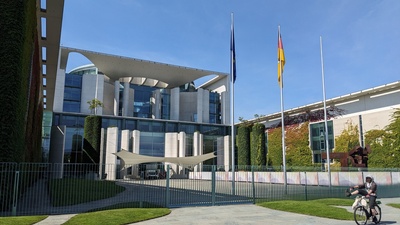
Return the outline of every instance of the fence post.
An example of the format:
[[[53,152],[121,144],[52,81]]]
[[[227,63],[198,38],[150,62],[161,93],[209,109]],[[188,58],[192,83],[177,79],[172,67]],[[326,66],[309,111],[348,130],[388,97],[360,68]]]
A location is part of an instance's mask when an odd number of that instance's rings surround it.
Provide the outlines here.
[[[304,172],[305,178],[305,200],[307,201],[308,200],[307,191],[307,174],[308,173]]]
[[[216,175],[215,177],[216,170],[216,166],[214,165],[212,165],[212,172],[211,183],[212,199],[212,206],[216,205],[215,204],[216,192]]]
[[[166,180],[166,193],[165,197],[166,195],[165,204],[166,208],[169,208],[170,198],[170,184],[169,186],[170,178],[170,165],[167,165]]]
[[[254,171],[254,167],[252,164],[251,168],[252,176],[252,184],[253,200],[253,204],[257,203],[256,202],[256,200],[254,199],[256,199],[255,195],[256,197],[255,190],[255,186]]]
[[[15,172],[14,185],[13,201],[12,212],[12,216],[16,216],[17,203],[18,199],[17,200],[19,185],[19,171],[17,171]]]

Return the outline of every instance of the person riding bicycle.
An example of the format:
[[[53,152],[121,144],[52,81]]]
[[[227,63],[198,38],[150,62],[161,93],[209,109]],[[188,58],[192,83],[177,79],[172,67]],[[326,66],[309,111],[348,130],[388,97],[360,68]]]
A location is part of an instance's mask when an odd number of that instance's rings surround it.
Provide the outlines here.
[[[359,194],[363,196],[369,197],[369,206],[371,210],[372,216],[375,216],[377,213],[374,207],[376,205],[377,191],[377,185],[374,181],[373,177],[371,175],[367,175],[366,178],[366,182],[362,184],[350,187],[350,190],[356,189],[358,189],[352,192],[348,190],[346,190],[346,196],[349,197],[352,195],[356,195]]]

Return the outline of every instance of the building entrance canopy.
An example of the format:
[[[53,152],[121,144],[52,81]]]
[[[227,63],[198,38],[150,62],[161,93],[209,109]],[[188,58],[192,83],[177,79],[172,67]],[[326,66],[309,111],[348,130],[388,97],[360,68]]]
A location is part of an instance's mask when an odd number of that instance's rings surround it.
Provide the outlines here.
[[[164,162],[171,163],[182,166],[189,166],[196,165],[206,160],[216,157],[213,152],[211,153],[206,154],[197,156],[181,157],[162,157],[146,156],[126,151],[126,150],[122,149],[120,152],[114,153],[113,154],[119,157],[123,162],[121,165],[121,168],[124,168],[125,165],[132,165],[144,163],[159,162]]]

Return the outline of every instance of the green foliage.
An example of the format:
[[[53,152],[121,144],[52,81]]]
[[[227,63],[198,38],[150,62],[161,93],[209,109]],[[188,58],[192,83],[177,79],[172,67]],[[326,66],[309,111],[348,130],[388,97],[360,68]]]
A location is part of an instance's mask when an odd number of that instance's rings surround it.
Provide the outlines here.
[[[400,168],[400,108],[392,114],[392,119],[390,124],[383,130],[371,130],[365,133],[365,143],[369,145],[372,151],[369,156],[368,167],[373,168]]]
[[[104,107],[104,105],[101,101],[96,98],[93,99],[89,101],[86,102],[89,104],[89,109],[91,110],[92,114],[96,108],[100,107]]]
[[[251,134],[250,138],[251,142],[250,151],[251,164],[249,165],[258,166],[265,166],[266,164],[266,160],[265,139],[265,125],[258,123],[252,126]]]
[[[83,156],[83,163],[89,163],[98,164],[100,159],[100,152],[101,130],[101,125],[102,125],[100,116],[88,116],[85,118],[84,131]]]
[[[268,208],[284,211],[303,214],[308,215],[340,220],[353,220],[353,213],[346,210],[346,209],[335,206],[348,206],[352,204],[354,200],[348,199],[333,199],[327,198],[329,199],[324,199],[305,201],[292,201],[294,200],[276,201],[259,203],[258,205]]]
[[[145,208],[147,209],[139,208],[127,208],[125,209],[117,209],[106,211],[93,212],[76,215],[66,222],[65,225],[82,225],[80,224],[90,225],[107,224],[111,225],[130,224],[159,217],[167,215],[172,211],[166,208]]]
[[[267,155],[268,159],[268,165],[273,167],[276,169],[280,168],[283,162],[282,155],[282,130],[279,126],[278,128],[269,129],[268,132],[268,142],[267,147],[268,145],[268,151]]]
[[[6,217],[0,217],[0,224],[5,225],[17,225],[15,224],[22,225],[30,225],[35,224],[47,218],[49,216],[45,216],[42,215],[38,216],[24,216]]]
[[[358,127],[355,125],[350,121],[346,122],[347,126],[338,137],[335,138],[335,145],[334,152],[348,152],[356,146],[360,146],[359,138],[359,134]]]
[[[78,204],[107,198],[112,197],[124,191],[125,189],[124,187],[116,185],[115,182],[101,180],[103,181],[96,180],[64,178],[65,179],[54,179],[50,180],[49,184],[49,188],[52,206],[65,206]]]
[[[250,165],[250,127],[246,125],[241,125],[238,127],[237,136],[237,141],[236,139],[238,150],[238,156],[237,158],[238,162],[238,166]]]
[[[39,100],[40,82],[39,76],[40,70],[34,57],[38,57],[34,53],[38,51],[36,26],[36,1],[8,1],[7,4],[1,4],[0,23],[0,73],[2,77],[2,81],[0,84],[0,105],[2,106],[0,112],[0,123],[2,127],[0,135],[0,144],[3,148],[0,152],[0,161],[7,162],[12,162],[35,161],[40,160],[35,155],[38,151],[41,135],[35,127],[40,126],[42,107]]]
[[[286,138],[285,143],[287,147],[286,152],[286,160],[287,166],[292,167],[292,166],[296,167],[301,166],[312,166],[312,152],[309,146],[309,121],[301,124],[286,127]]]

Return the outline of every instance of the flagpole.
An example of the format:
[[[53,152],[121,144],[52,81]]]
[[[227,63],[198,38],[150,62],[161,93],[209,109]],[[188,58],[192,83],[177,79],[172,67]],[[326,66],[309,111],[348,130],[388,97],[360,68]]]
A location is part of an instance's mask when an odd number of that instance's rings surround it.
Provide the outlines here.
[[[232,184],[232,194],[235,195],[235,139],[234,118],[234,79],[235,73],[234,75],[235,70],[234,66],[234,50],[234,21],[234,17],[232,12],[231,14],[231,55],[230,59],[231,61],[230,76],[231,80],[230,78],[231,84],[230,82],[231,89],[230,93],[231,101],[231,158]]]
[[[283,159],[282,165],[284,174],[284,178],[285,194],[287,190],[287,181],[286,162],[286,155],[285,136],[285,132],[284,113],[283,92],[283,70],[282,63],[279,59],[278,63],[280,64],[280,75],[281,73],[280,80],[280,88],[281,108],[281,114],[282,134],[282,161]],[[278,40],[279,42],[281,37],[280,30],[280,26],[278,26]]]
[[[323,56],[322,45],[322,36],[320,36],[320,51],[321,61],[322,79],[323,96],[324,114],[325,132],[324,138],[326,149],[326,150],[328,166],[329,187],[331,187],[331,179],[330,160],[329,139],[328,132],[327,114],[326,103],[326,93],[325,89],[324,70]]]

